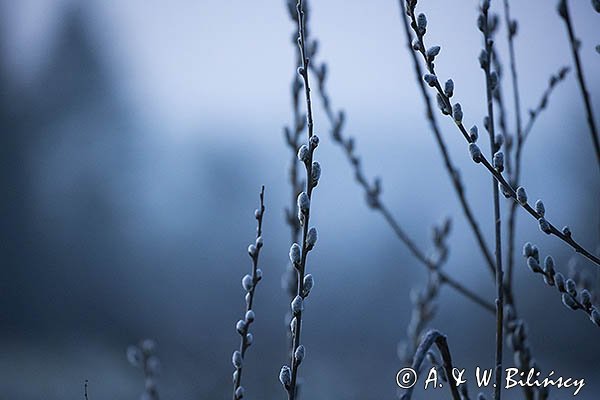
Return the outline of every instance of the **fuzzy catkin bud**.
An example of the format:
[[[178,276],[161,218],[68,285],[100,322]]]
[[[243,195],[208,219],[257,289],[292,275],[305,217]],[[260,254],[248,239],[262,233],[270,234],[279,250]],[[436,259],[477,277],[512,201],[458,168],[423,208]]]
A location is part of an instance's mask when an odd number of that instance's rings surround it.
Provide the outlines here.
[[[318,147],[320,140],[318,136],[313,134],[310,139],[309,141],[310,147],[314,149]]]
[[[298,208],[301,213],[306,215],[308,213],[310,206],[310,200],[306,192],[302,192],[298,195],[297,202]]]
[[[431,46],[426,52],[426,56],[429,60],[433,60],[439,53],[441,49],[441,47],[439,46]]]
[[[297,320],[294,316],[290,322],[290,331],[292,335],[295,335],[296,331],[297,324]]]
[[[554,261],[552,257],[547,255],[544,261],[544,270],[546,274],[552,276],[555,274],[554,265]]]
[[[299,345],[295,352],[294,353],[294,358],[298,366],[301,362],[302,362],[305,356],[305,348],[303,345]]]
[[[458,123],[462,122],[463,116],[462,108],[461,107],[460,103],[455,103],[453,106],[453,114],[454,120]]]
[[[540,199],[538,199],[535,204],[535,209],[538,214],[542,217],[544,217],[545,213],[545,207],[543,201]]]
[[[556,273],[554,278],[558,289],[560,292],[564,292],[565,290],[565,283],[564,276],[559,272],[560,273]]]
[[[498,172],[503,172],[504,170],[504,156],[503,152],[498,152],[494,154],[493,160],[494,166]]]
[[[243,398],[245,393],[243,386],[239,386],[236,390],[235,392],[235,396],[238,400]]]
[[[299,149],[297,155],[298,159],[303,162],[307,162],[309,158],[309,154],[310,154],[308,147],[306,145],[302,145]]]
[[[311,291],[314,286],[314,279],[312,275],[308,274],[304,277],[303,282],[303,290],[302,297],[307,297]]]
[[[476,142],[478,138],[478,129],[476,125],[474,125],[470,128],[469,133],[469,135],[472,142]]]
[[[244,334],[244,332],[246,328],[246,322],[243,320],[238,320],[236,324],[236,331],[240,334]]]
[[[562,301],[564,305],[568,308],[572,310],[576,310],[579,309],[579,305],[576,302],[569,294],[565,293],[563,293],[562,296]]]
[[[417,18],[417,29],[420,35],[424,35],[426,33],[427,21],[425,14],[421,13],[420,13]]]
[[[527,264],[531,271],[535,273],[543,272],[538,262],[535,258],[531,257],[528,257],[527,260]]]
[[[250,244],[247,250],[250,257],[255,257],[257,254],[257,248],[255,244]]]
[[[318,236],[316,228],[312,227],[313,228],[310,228],[307,234],[306,245],[307,243],[307,249],[309,250],[313,249],[317,241]]]
[[[262,236],[258,236],[260,237],[257,237],[255,241],[255,245],[257,248],[261,248],[263,245],[264,244]]]
[[[290,248],[289,255],[290,261],[295,265],[299,264],[301,260],[301,251],[300,246],[296,243],[294,243]]]
[[[240,352],[241,351],[236,350],[233,352],[232,359],[232,363],[235,368],[241,368],[242,364],[242,356]]]
[[[252,345],[253,341],[253,337],[252,333],[247,333],[245,338],[246,340],[246,345],[248,346]]]
[[[420,43],[418,39],[414,39],[412,43],[412,46],[413,50],[418,51],[422,48],[421,47]]]
[[[321,175],[321,167],[318,161],[313,161],[312,166],[311,172],[312,178],[312,182],[313,186],[317,186],[318,183]]]
[[[431,87],[434,87],[437,83],[437,79],[436,75],[431,74],[427,73],[428,74],[425,74],[423,78],[426,83]]]
[[[473,160],[476,164],[481,162],[482,154],[480,148],[474,143],[470,143],[469,146],[469,151]]]
[[[530,242],[526,242],[523,247],[523,256],[525,257],[529,257],[533,255],[533,250],[532,245]]]
[[[521,186],[519,186],[516,191],[517,199],[518,202],[523,205],[527,204],[528,199],[527,196],[525,189]]]
[[[255,276],[257,281],[261,280],[263,275],[262,271],[259,267],[256,271],[256,272]]]
[[[504,142],[504,136],[500,134],[498,134],[495,136],[495,140],[494,140],[496,148],[499,149],[503,146]]]
[[[567,292],[567,293],[574,297],[577,296],[577,292],[576,285],[573,279],[567,279],[565,283],[565,288]]]
[[[551,234],[552,232],[551,226],[550,225],[547,220],[542,217],[538,219],[539,226],[541,231],[547,234]]]
[[[452,97],[454,92],[454,83],[452,79],[448,79],[445,83],[444,88],[444,92],[447,97]]]
[[[484,49],[480,52],[479,59],[480,66],[482,69],[486,69],[488,65],[488,54],[486,50]]]
[[[255,314],[253,310],[248,310],[245,315],[245,321],[248,323],[250,323],[254,321],[255,319]]]
[[[291,383],[291,372],[290,368],[286,365],[283,365],[281,369],[279,375],[279,379],[283,386],[287,388]]]
[[[242,279],[242,287],[248,292],[250,292],[254,286],[253,281],[251,276],[247,274]]]
[[[566,227],[563,227],[562,232],[565,236],[570,237],[571,235],[571,231],[569,227],[568,226],[564,226]]]
[[[583,289],[580,294],[581,302],[584,306],[585,307],[588,309],[591,307],[592,307],[592,298],[591,294],[587,289]]]
[[[303,311],[303,300],[301,296],[296,296],[291,303],[291,308],[293,315],[296,315]]]

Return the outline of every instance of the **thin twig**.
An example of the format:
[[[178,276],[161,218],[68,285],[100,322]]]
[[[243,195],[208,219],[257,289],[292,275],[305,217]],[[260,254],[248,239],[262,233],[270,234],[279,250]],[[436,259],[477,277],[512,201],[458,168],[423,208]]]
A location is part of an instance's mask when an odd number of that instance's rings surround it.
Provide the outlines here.
[[[258,267],[258,263],[260,252],[263,246],[262,231],[262,224],[265,210],[264,201],[264,186],[262,186],[259,196],[260,200],[259,208],[255,210],[254,215],[257,221],[256,238],[254,244],[249,245],[248,249],[248,253],[252,261],[252,268],[251,275],[245,275],[242,281],[242,285],[247,293],[245,298],[246,306],[244,318],[239,320],[236,325],[236,329],[240,336],[240,342],[239,349],[233,353],[232,361],[235,368],[233,375],[233,400],[238,400],[244,397],[244,389],[241,383],[243,368],[243,364],[247,350],[253,342],[253,336],[249,331],[250,325],[254,322],[255,316],[253,308],[253,303],[256,286],[262,278],[262,272]]]
[[[84,385],[84,399],[87,400],[88,400],[88,381],[86,378]]]
[[[435,330],[430,330],[424,337],[416,351],[413,359],[412,368],[415,372],[419,370],[429,350],[434,344],[437,346],[443,361],[443,367],[447,377],[453,400],[461,400],[454,378],[453,380],[453,365],[450,351],[448,345],[446,336]],[[414,386],[411,386],[401,397],[402,400],[410,400],[413,392]]]
[[[600,140],[598,131],[596,125],[590,98],[583,72],[579,55],[580,41],[575,36],[567,0],[559,0],[558,10],[559,14],[565,22],[572,54],[575,65],[577,77],[585,107],[586,117],[589,127],[599,168],[600,168]]]

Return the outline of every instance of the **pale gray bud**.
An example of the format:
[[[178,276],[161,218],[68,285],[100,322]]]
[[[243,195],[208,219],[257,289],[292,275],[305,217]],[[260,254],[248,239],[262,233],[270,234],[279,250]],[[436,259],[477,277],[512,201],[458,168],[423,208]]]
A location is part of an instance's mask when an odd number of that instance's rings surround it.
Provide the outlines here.
[[[459,123],[462,122],[463,116],[463,112],[460,103],[455,103],[453,106],[453,116],[455,121]]]
[[[291,308],[293,315],[296,315],[303,311],[304,307],[303,302],[303,300],[301,296],[296,296],[291,303]]]
[[[479,60],[480,66],[482,69],[486,69],[488,65],[488,52],[484,49],[482,49],[479,56]]]
[[[474,125],[470,128],[469,133],[469,135],[472,142],[476,142],[478,138],[478,129],[476,125]]]
[[[247,249],[248,253],[251,257],[255,257],[257,253],[257,249],[256,245],[252,244],[250,244]]]
[[[253,310],[248,310],[245,315],[245,321],[249,323],[253,322],[255,319],[255,314]]]
[[[313,228],[310,228],[307,234],[306,245],[307,243],[307,249],[310,250],[315,246],[318,237],[316,228],[312,227]]]
[[[236,324],[236,329],[239,334],[244,334],[247,325],[246,322],[243,320],[238,320]]]
[[[294,316],[290,322],[290,331],[292,335],[295,335],[297,326],[297,320]]]
[[[299,345],[295,352],[294,353],[294,358],[297,364],[299,365],[303,360],[305,356],[305,348],[303,345]]]
[[[247,346],[248,346],[252,345],[253,341],[253,337],[252,333],[247,333],[245,339],[246,337],[246,342]]]
[[[527,264],[531,271],[535,273],[539,273],[542,272],[542,269],[536,259],[532,257],[528,257],[527,260]]]
[[[242,287],[248,292],[250,292],[252,289],[254,285],[253,281],[251,276],[247,274],[242,279]]]
[[[426,73],[423,78],[426,83],[431,87],[432,87],[436,86],[437,82],[437,76],[429,73]]]
[[[584,307],[588,309],[592,307],[592,298],[591,294],[587,289],[583,289],[580,294],[581,302],[584,306]]]
[[[311,291],[314,285],[314,279],[312,275],[308,274],[304,277],[303,282],[303,290],[302,297],[306,297]]]
[[[503,172],[504,170],[504,156],[503,152],[496,152],[494,155],[493,160],[494,166],[498,172]]]
[[[539,227],[541,231],[547,234],[551,234],[552,232],[552,230],[550,225],[547,220],[542,217],[538,219]]]
[[[568,308],[572,310],[575,310],[579,309],[579,306],[573,298],[569,294],[565,293],[563,293],[562,296],[562,301],[564,305]]]
[[[525,190],[522,186],[519,186],[516,191],[517,199],[518,202],[523,205],[527,204],[528,198],[527,199],[527,194]]]
[[[600,327],[600,312],[595,308],[591,311],[590,316],[590,320],[596,325]]]
[[[565,236],[570,237],[571,237],[571,233],[572,235],[570,228],[568,226],[564,226],[566,227],[563,227],[562,232]]]
[[[552,276],[555,274],[554,265],[554,261],[552,257],[552,256],[549,255],[545,257],[544,264],[544,269],[545,273],[551,276]]]
[[[133,345],[128,347],[126,353],[128,362],[133,366],[138,367],[142,365],[143,360],[143,356],[142,352],[139,348],[138,346],[133,346]]]
[[[238,400],[242,399],[244,397],[245,391],[243,387],[244,386],[240,386],[236,389],[235,394],[235,398]]]
[[[308,146],[304,145],[302,145],[299,149],[297,155],[298,159],[303,162],[307,162],[308,161],[310,152]]]
[[[311,172],[312,178],[312,182],[313,186],[317,186],[318,183],[321,175],[321,167],[318,161],[313,161],[312,166]]]
[[[474,143],[470,143],[469,146],[469,150],[471,157],[475,163],[480,163],[482,159],[482,154],[480,148]]]
[[[303,214],[307,214],[309,210],[310,206],[310,200],[306,192],[302,192],[298,195],[297,202],[298,208],[301,213]]]
[[[283,365],[281,369],[279,375],[279,379],[283,386],[287,388],[288,388],[291,383],[291,372],[290,368],[286,365]]]
[[[254,213],[255,219],[257,219],[258,220],[261,216],[261,211],[259,209],[255,209]]]
[[[497,149],[499,149],[503,146],[504,142],[504,136],[500,134],[497,134],[495,137],[495,145]]]
[[[565,288],[568,294],[569,294],[574,297],[577,296],[577,290],[575,282],[573,279],[567,279],[565,283]]]
[[[312,135],[309,141],[309,143],[312,149],[313,149],[317,148],[320,142],[320,140],[318,136],[316,135]]]
[[[262,236],[260,236],[256,238],[255,245],[257,248],[261,248],[263,245],[264,244]]]
[[[425,14],[421,13],[420,13],[417,18],[417,29],[420,35],[424,35],[426,33],[427,21]]]
[[[251,297],[251,293],[247,293],[245,296],[245,300],[246,304],[249,304],[250,302]]]
[[[295,265],[299,264],[301,260],[301,251],[300,246],[296,243],[294,243],[290,248],[289,255],[290,261]]]
[[[563,275],[559,272],[557,273],[556,273],[554,277],[556,284],[557,287],[560,292],[565,292],[565,280]]]
[[[523,247],[523,256],[525,257],[529,257],[533,255],[533,250],[532,245],[530,242],[526,242]]]
[[[542,217],[544,217],[545,213],[545,207],[543,201],[540,199],[538,199],[535,204],[535,209],[538,214]]]
[[[426,55],[429,60],[433,60],[439,53],[441,49],[441,47],[439,46],[432,46],[426,51]]]
[[[233,353],[232,358],[232,363],[235,368],[241,368],[243,359],[241,354],[239,350],[235,350]]]
[[[444,88],[444,92],[447,97],[452,97],[454,92],[454,83],[452,79],[448,79],[445,83]]]
[[[259,267],[256,271],[256,272],[255,276],[257,281],[262,279],[263,273],[261,269]]]

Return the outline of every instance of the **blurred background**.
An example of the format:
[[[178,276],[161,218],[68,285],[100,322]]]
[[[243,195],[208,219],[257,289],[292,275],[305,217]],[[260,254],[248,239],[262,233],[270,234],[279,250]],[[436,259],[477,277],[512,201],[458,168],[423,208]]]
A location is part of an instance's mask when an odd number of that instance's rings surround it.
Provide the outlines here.
[[[283,1],[143,1],[5,0],[0,2],[0,151],[2,155],[0,321],[0,397],[8,399],[83,399],[83,382],[89,380],[90,399],[136,399],[143,390],[142,372],[126,363],[125,347],[147,336],[156,340],[163,368],[158,387],[164,399],[230,398],[232,352],[240,340],[233,327],[244,307],[241,277],[251,269],[245,247],[253,240],[260,184],[266,186],[265,246],[260,258],[264,275],[256,295],[255,343],[247,355],[244,383],[249,398],[277,399],[286,396],[276,376],[287,357],[285,316],[290,302],[281,284],[289,247],[283,209],[290,201],[286,175],[290,156],[281,129],[292,121],[290,86],[295,69],[294,27]],[[306,399],[366,399],[396,396],[395,374],[402,366],[396,355],[397,343],[405,338],[410,315],[409,289],[425,284],[424,268],[415,261],[379,215],[368,209],[341,150],[333,144],[320,102],[315,100],[315,128],[322,140],[316,155],[324,170],[315,194],[311,221],[319,230],[319,242],[308,263],[317,284],[307,304],[302,336],[308,352],[301,371]],[[454,220],[447,271],[490,301],[495,289],[452,189],[428,125],[405,43],[397,1],[312,1],[311,34],[320,40],[319,59],[329,64],[329,88],[334,107],[347,111],[346,133],[355,137],[367,176],[383,178],[383,200],[423,249],[430,248],[431,227],[447,216]],[[572,72],[557,88],[535,126],[525,150],[522,179],[532,199],[543,198],[550,219],[559,226],[567,224],[586,247],[598,249],[600,182],[576,78]],[[521,315],[528,321],[531,346],[541,369],[587,380],[579,399],[598,399],[600,381],[598,330],[582,312],[570,312],[561,305],[560,296],[529,271],[517,255],[515,294]],[[418,5],[429,16],[428,43],[443,46],[436,63],[441,79],[454,78],[456,99],[462,103],[467,125],[480,124],[485,112],[483,75],[477,63],[482,38],[476,27],[477,1],[427,0]],[[519,22],[516,51],[524,117],[537,103],[551,74],[572,63],[565,28],[551,1],[512,2],[512,14]],[[456,364],[472,371],[476,366],[493,367],[494,318],[445,287],[440,294],[438,315],[430,325],[447,333]],[[471,161],[464,141],[446,118],[439,121],[488,241],[492,243],[492,206],[489,175]],[[599,17],[587,1],[571,1],[576,33],[582,40],[581,55],[596,114],[600,116],[600,57],[593,48],[600,42]],[[542,255],[554,254],[559,271],[565,273],[573,252],[562,243],[540,232],[535,221],[519,212],[517,249],[527,240],[539,245]],[[511,129],[514,125],[509,76],[503,82]],[[507,45],[503,25],[496,42],[503,61],[507,63]],[[597,268],[578,257],[580,267],[597,278]],[[554,390],[551,398],[570,397],[573,392]],[[429,392],[418,397],[447,398],[446,393]],[[520,398],[521,390],[511,390],[506,398]],[[493,11],[502,12],[501,1],[493,1]],[[510,351],[504,362],[513,365]]]

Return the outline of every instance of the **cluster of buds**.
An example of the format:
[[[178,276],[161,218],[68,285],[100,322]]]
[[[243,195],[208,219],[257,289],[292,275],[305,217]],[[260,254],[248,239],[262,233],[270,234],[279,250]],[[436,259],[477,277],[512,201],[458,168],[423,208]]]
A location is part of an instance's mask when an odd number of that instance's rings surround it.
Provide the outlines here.
[[[152,340],[146,339],[139,342],[139,344],[130,346],[127,349],[127,359],[132,366],[139,368],[144,372],[145,388],[141,398],[149,400],[158,400],[159,396],[156,383],[156,379],[160,371],[160,362],[156,354],[156,343]]]

